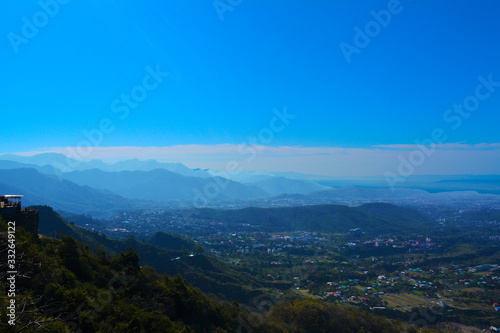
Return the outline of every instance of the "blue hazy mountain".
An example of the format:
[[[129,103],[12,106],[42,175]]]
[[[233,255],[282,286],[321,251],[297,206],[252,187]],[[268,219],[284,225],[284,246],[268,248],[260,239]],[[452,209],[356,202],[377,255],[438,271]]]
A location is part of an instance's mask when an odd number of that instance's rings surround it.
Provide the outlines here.
[[[40,172],[41,173],[51,175],[56,175],[61,173],[60,171],[49,165],[44,165],[42,166],[34,164],[30,164],[18,162],[7,160],[1,160],[0,158],[0,170],[3,169],[11,169],[30,168],[34,169]]]
[[[30,165],[46,167],[45,171],[50,171],[52,167],[64,172],[81,171],[85,170],[98,169],[109,172],[130,171],[150,171],[156,169],[163,169],[181,174],[187,176],[209,177],[209,174],[200,170],[193,170],[180,163],[165,163],[150,159],[146,160],[132,159],[120,161],[113,163],[106,163],[101,160],[94,159],[90,160],[85,160],[69,158],[62,154],[54,153],[44,153],[31,156],[24,156],[13,154],[0,155],[0,161],[10,161]]]
[[[132,159],[120,161],[110,164],[97,160],[80,161],[69,158],[61,154],[48,153],[31,156],[23,156],[10,154],[0,155],[0,169],[4,168],[8,169],[24,167],[32,167],[43,173],[54,175],[66,179],[72,180],[81,185],[86,185],[97,188],[106,189],[127,197],[152,199],[156,200],[189,199],[193,197],[192,188],[203,188],[208,182],[223,183],[228,183],[217,196],[217,199],[237,199],[263,197],[285,194],[305,194],[329,188],[308,179],[311,175],[303,175],[296,173],[288,173],[292,178],[283,177],[281,173],[271,173],[263,171],[242,171],[231,174],[209,170],[191,169],[180,163],[165,163],[150,159],[146,160]],[[130,171],[138,171],[151,172],[155,170],[170,171],[162,173],[155,171],[154,175],[137,174],[142,181],[132,181],[126,178],[126,174],[116,175],[103,174],[92,170],[100,170],[108,173]],[[170,173],[190,177],[205,178],[208,180],[190,179],[183,179]],[[229,179],[229,182],[221,178],[212,178],[220,176]],[[85,172],[78,175],[74,172]],[[103,180],[102,175],[107,175]],[[94,179],[90,175],[98,177]]]
[[[61,180],[54,176],[47,175],[43,174],[32,168],[23,168],[19,169],[3,170],[0,173],[0,193],[11,194],[20,194],[24,195],[23,206],[36,205],[49,205],[57,209],[62,209],[77,213],[90,214],[96,216],[110,215],[119,210],[133,208],[133,200],[126,199],[118,195],[98,190],[85,186],[81,186],[67,180]]]
[[[112,191],[117,194],[132,198],[143,198],[157,200],[184,199],[190,200],[193,196],[193,189],[198,189],[203,192],[205,186],[210,187],[214,184],[228,184],[223,186],[216,186],[218,192],[215,199],[244,199],[282,195],[305,194],[317,199],[359,199],[375,201],[402,198],[429,198],[429,192],[472,191],[485,194],[500,194],[500,175],[415,175],[410,177],[396,189],[388,191],[384,177],[336,178],[318,176],[289,172],[243,171],[228,172],[209,170],[191,169],[180,163],[165,163],[150,159],[146,160],[132,159],[109,163],[98,160],[75,160],[58,153],[44,153],[31,156],[8,154],[0,155],[0,169],[33,168],[44,174],[55,176],[60,180],[65,179],[73,180],[79,184]],[[88,176],[96,169],[103,172],[114,173],[138,171],[154,173],[149,175],[138,173],[139,179],[127,179],[126,174],[112,176],[107,174],[106,179],[102,180],[102,173],[95,173],[99,177],[95,179]],[[79,176],[71,173],[87,171]],[[375,188],[368,192],[364,187]],[[330,189],[337,186],[343,189]],[[163,173],[154,170],[169,171]],[[448,195],[440,195],[444,198]]]
[[[162,169],[177,173],[185,176],[189,176],[210,177],[210,175],[204,171],[191,169],[181,163],[169,163],[159,162],[155,160],[151,159],[146,160],[132,159],[121,161],[108,165],[106,168],[101,168],[101,170],[106,171],[112,172],[127,171],[151,171],[157,169]]]
[[[218,192],[214,199],[243,199],[269,197],[270,194],[257,187],[236,182],[218,177],[205,178],[184,176],[177,173],[162,169],[157,169],[150,171],[133,171],[107,172],[97,169],[78,171],[63,174],[64,178],[72,181],[80,185],[84,185],[99,189],[105,189],[129,198],[153,200],[193,200],[196,194],[200,192],[204,193],[206,187],[215,188]]]
[[[277,173],[262,171],[248,171],[240,170],[233,172],[224,172],[209,170],[211,175],[224,177],[245,184],[256,186],[264,190],[274,196],[285,194],[307,194],[318,191],[330,189],[330,187],[322,185],[314,181],[309,179],[310,175],[295,173]],[[282,176],[286,174],[291,176],[289,177]]]

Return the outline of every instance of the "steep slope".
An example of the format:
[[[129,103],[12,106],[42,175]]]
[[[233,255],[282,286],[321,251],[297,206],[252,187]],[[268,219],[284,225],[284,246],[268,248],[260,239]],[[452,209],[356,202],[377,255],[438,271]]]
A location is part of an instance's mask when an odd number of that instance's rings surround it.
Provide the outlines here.
[[[78,227],[65,221],[60,214],[54,211],[51,207],[37,205],[40,215],[39,229],[41,234],[53,237],[70,236],[88,245],[94,251],[104,249],[109,253],[117,254],[130,248],[134,249],[140,257],[140,263],[152,266],[160,273],[167,273],[172,276],[180,275],[203,291],[223,299],[247,303],[253,298],[263,294],[260,290],[266,284],[245,273],[237,270],[233,267],[211,256],[203,254],[199,245],[190,240],[175,235],[159,232],[147,242],[141,242],[131,236],[125,239],[116,240],[110,239],[101,234]]]
[[[15,330],[7,324],[6,320],[0,321],[0,332],[36,332],[40,331],[61,332],[224,332],[229,328],[234,332],[238,324],[237,319],[242,314],[237,304],[222,303],[206,296],[180,276],[174,277],[158,274],[153,268],[140,266],[139,257],[133,248],[111,256],[103,251],[92,253],[87,246],[76,241],[72,237],[65,236],[60,240],[44,237],[36,241],[31,235],[20,231],[16,233],[17,249],[22,254],[16,262],[16,267],[23,273],[16,277],[16,301],[19,305],[15,320]],[[6,310],[9,304],[7,296],[0,299],[2,317],[7,318]],[[7,237],[0,237],[0,244],[4,249],[7,245]],[[7,271],[3,263],[0,276],[5,281]],[[7,228],[5,223],[0,222],[0,230],[4,232]],[[2,292],[7,294],[7,290],[2,287]]]

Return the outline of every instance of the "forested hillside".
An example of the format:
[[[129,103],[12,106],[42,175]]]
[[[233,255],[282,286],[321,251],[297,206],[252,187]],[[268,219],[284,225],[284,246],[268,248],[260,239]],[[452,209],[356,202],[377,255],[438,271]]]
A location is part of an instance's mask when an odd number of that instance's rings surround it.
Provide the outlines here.
[[[281,302],[264,310],[269,312],[260,314],[250,313],[235,302],[230,303],[217,301],[206,296],[180,276],[175,277],[158,273],[150,266],[141,266],[139,255],[131,248],[112,256],[102,249],[93,254],[88,246],[80,243],[70,236],[64,236],[59,240],[42,236],[40,240],[18,228],[16,232],[16,268],[19,273],[16,277],[16,322],[15,331],[33,332],[41,330],[57,332],[192,332],[274,332],[416,332],[415,328],[403,323],[381,318],[352,308],[345,308],[316,301]],[[7,298],[0,298],[0,315],[6,319]],[[6,223],[0,222],[2,234],[1,247],[6,248]],[[8,324],[3,320],[0,325],[2,331],[8,331]],[[5,282],[6,267],[2,266],[1,277]],[[0,292],[6,296],[7,286],[2,284]],[[257,316],[264,319],[257,322],[251,318]]]
[[[274,232],[285,231],[306,231],[335,233],[348,231],[352,228],[361,228],[366,232],[377,234],[390,233],[404,233],[424,230],[433,225],[429,217],[413,209],[399,207],[391,204],[379,203],[367,204],[357,207],[350,207],[342,205],[325,205],[275,208],[247,208],[232,210],[198,209],[194,211],[193,216],[200,219],[211,220],[227,223],[229,225],[241,225],[246,224],[261,228],[261,230]]]
[[[203,248],[191,240],[162,232],[158,232],[149,240],[140,241],[131,236],[127,238],[117,240],[108,238],[102,234],[84,229],[69,223],[50,207],[44,206],[36,206],[40,214],[40,233],[52,237],[70,236],[79,241],[86,243],[92,251],[104,250],[112,254],[118,254],[128,248],[133,248],[140,257],[140,264],[146,264],[151,266],[161,273],[167,273],[173,276],[180,275],[205,292],[227,300],[236,300],[240,302],[248,302],[253,298],[262,294],[261,288],[265,287],[266,281],[260,281],[247,273],[239,271],[235,268],[213,257],[203,253]]]

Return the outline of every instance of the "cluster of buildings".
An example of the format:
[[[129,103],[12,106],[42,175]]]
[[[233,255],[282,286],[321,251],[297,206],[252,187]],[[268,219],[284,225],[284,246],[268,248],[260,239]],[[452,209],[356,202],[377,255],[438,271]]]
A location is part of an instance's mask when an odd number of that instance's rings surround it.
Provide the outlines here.
[[[345,242],[345,246],[350,249],[366,250],[381,249],[386,248],[398,250],[404,249],[411,253],[420,253],[429,251],[439,247],[438,243],[431,240],[433,239],[426,237],[428,238],[422,239],[400,241],[393,239],[381,239],[377,238],[370,240],[353,240],[346,243]]]

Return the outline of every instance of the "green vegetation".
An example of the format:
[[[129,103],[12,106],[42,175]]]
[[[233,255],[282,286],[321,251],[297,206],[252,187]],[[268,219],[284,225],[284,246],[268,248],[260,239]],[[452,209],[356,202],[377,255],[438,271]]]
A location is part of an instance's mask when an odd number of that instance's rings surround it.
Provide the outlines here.
[[[93,253],[88,246],[80,243],[70,236],[62,236],[61,240],[45,237],[38,239],[18,228],[16,232],[17,259],[16,302],[17,318],[15,331],[32,332],[43,330],[58,332],[76,331],[83,332],[234,332],[254,331],[276,333],[297,332],[417,332],[414,327],[379,317],[359,310],[316,301],[296,301],[273,304],[260,313],[248,312],[235,302],[230,303],[213,300],[188,283],[185,279],[158,273],[149,266],[139,266],[140,259],[136,251],[130,248],[118,254],[110,255],[103,249]],[[0,316],[6,317],[7,298],[1,297],[0,302]],[[8,330],[7,324],[2,320],[0,328],[3,332]],[[0,229],[3,233],[7,228],[5,222],[0,222]],[[5,281],[6,267],[2,267],[1,279]],[[0,292],[5,296],[7,287],[2,283]],[[6,238],[1,237],[1,247],[6,248]],[[262,320],[255,321],[256,316]]]
[[[148,242],[159,247],[172,250],[177,250],[181,251],[184,250],[188,250],[192,251],[195,247],[196,243],[189,239],[180,236],[174,235],[169,234],[165,232],[159,231],[152,238],[148,240]],[[196,247],[199,251],[203,251],[203,248]]]
[[[286,332],[307,333],[305,332],[326,333],[331,333],[390,332],[416,332],[415,328],[405,325],[400,322],[388,320],[350,307],[343,307],[323,302],[308,300],[303,300],[282,304],[275,309],[269,319],[277,327]]]
[[[71,236],[77,240],[88,244],[90,249],[94,251],[102,249],[111,254],[117,254],[129,248],[133,248],[141,258],[140,263],[150,265],[161,273],[167,273],[172,276],[180,275],[204,292],[209,293],[226,300],[234,300],[244,303],[249,303],[252,298],[263,294],[261,288],[265,288],[265,282],[256,280],[251,274],[239,271],[211,256],[203,254],[204,248],[192,241],[182,237],[160,232],[156,233],[149,241],[140,241],[132,236],[117,240],[110,239],[102,234],[84,229],[67,222],[56,212],[52,208],[44,206],[36,206],[40,214],[40,233],[53,237],[64,235]]]
[[[373,234],[383,234],[404,233],[420,231],[434,226],[429,217],[413,209],[400,207],[390,204],[379,203],[375,204],[367,204],[357,207],[352,207],[337,205],[328,205],[273,208],[247,208],[232,210],[199,209],[194,211],[193,217],[209,221],[213,220],[224,223],[230,226],[234,226],[246,224],[258,227],[262,231],[268,232],[301,231],[337,233],[344,233],[355,227],[362,228],[365,232]]]
[[[18,259],[18,271],[22,273],[17,276],[17,310],[18,318],[16,329],[26,328],[28,332],[44,328],[61,332],[70,329],[84,332],[223,332],[236,325],[239,310],[237,304],[219,303],[206,297],[197,289],[191,286],[181,277],[171,277],[159,274],[149,267],[139,268],[139,255],[132,249],[110,257],[102,249],[95,254],[91,252],[88,246],[79,243],[69,236],[63,236],[61,240],[44,237],[37,241],[30,235],[18,230],[16,234],[17,252],[23,254],[23,259]],[[2,297],[0,313],[5,319],[6,299]],[[5,285],[2,285],[2,295],[6,294]],[[5,330],[6,323],[2,322]],[[2,269],[3,276],[6,270]]]

